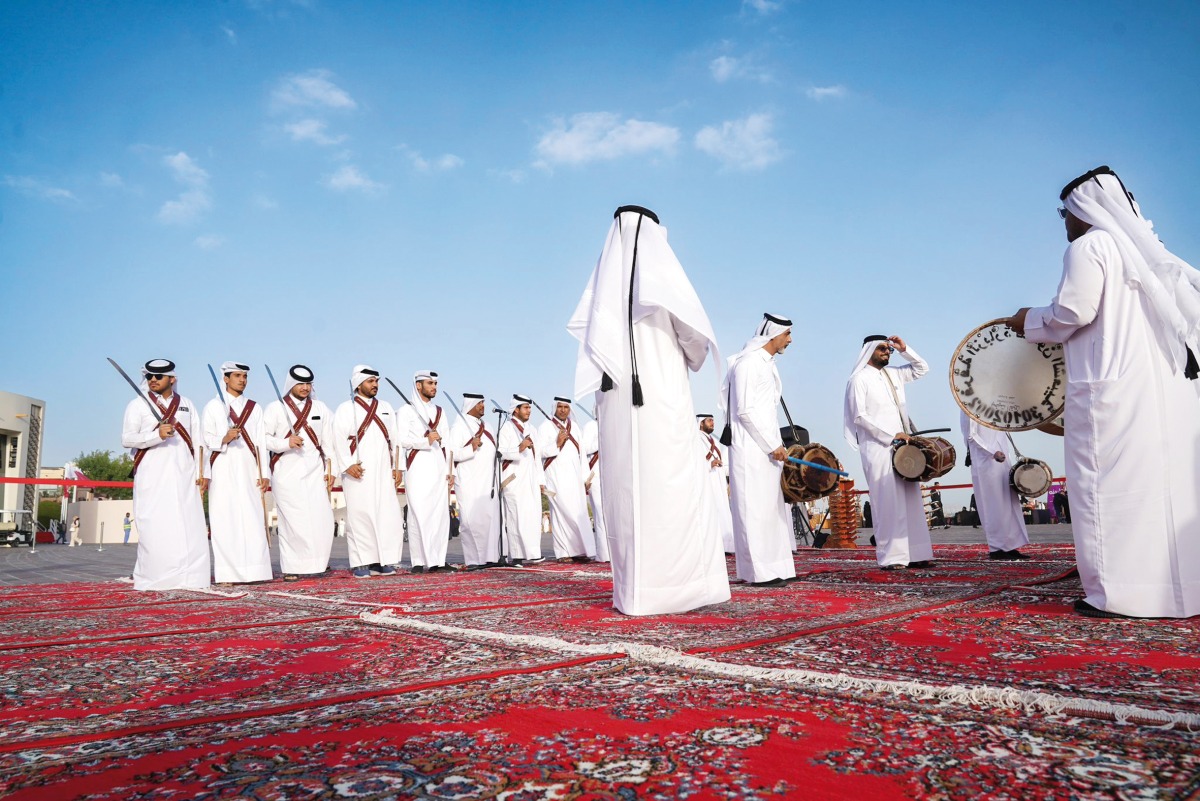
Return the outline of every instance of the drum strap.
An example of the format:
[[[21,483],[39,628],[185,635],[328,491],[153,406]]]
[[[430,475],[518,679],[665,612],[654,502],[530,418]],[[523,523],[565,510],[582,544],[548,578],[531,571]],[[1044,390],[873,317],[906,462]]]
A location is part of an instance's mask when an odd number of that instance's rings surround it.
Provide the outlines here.
[[[882,368],[880,371],[883,375],[899,412],[905,432],[911,434],[916,428],[906,414],[904,409],[899,400],[897,391],[889,376],[886,368]]]

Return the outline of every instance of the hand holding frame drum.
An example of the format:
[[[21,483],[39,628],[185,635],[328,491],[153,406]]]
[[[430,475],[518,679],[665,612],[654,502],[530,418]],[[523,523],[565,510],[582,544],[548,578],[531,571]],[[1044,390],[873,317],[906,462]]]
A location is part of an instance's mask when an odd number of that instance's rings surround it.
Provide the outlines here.
[[[950,364],[949,380],[955,401],[969,417],[990,428],[1009,432],[1035,429],[1060,417],[1065,409],[1066,367],[1062,345],[1030,342],[1007,325],[1005,317],[981,325],[966,336],[956,349]]]

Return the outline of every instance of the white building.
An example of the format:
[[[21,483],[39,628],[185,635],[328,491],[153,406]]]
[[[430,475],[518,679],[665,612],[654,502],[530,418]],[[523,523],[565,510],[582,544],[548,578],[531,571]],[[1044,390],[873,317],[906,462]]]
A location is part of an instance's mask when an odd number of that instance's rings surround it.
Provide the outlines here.
[[[44,425],[45,401],[21,395],[0,391],[0,475],[7,478],[38,478]],[[5,483],[0,485],[0,510],[27,510],[37,514],[37,487],[31,483],[26,485]],[[12,520],[11,514],[3,514],[3,520]]]

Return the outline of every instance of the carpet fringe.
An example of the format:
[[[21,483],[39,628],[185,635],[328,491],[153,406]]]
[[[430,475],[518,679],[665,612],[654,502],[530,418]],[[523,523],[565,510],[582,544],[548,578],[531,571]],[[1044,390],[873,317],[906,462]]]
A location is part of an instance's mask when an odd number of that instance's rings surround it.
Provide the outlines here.
[[[377,613],[363,612],[358,616],[366,623],[429,633],[441,633],[488,643],[528,646],[565,654],[592,655],[623,653],[638,663],[684,669],[729,678],[765,681],[826,689],[874,692],[925,700],[934,700],[965,706],[981,706],[1050,714],[1073,713],[1110,717],[1119,724],[1131,723],[1169,729],[1177,726],[1190,732],[1200,729],[1200,715],[1157,710],[1087,699],[1071,699],[1054,694],[1008,688],[960,685],[940,686],[911,681],[883,680],[797,669],[770,668],[726,663],[697,657],[670,649],[638,643],[616,642],[597,644],[581,644],[544,636],[510,634],[455,627],[396,616],[390,608]]]
[[[200,589],[191,589],[185,591],[230,598],[242,598],[247,596],[251,593],[243,592],[227,592],[210,588]]]

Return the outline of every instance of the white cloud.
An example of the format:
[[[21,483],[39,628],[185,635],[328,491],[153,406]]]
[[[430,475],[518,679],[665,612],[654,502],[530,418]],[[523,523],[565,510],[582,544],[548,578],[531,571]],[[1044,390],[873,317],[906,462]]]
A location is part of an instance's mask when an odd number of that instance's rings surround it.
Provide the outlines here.
[[[489,169],[488,174],[505,179],[515,184],[520,184],[524,182],[526,178],[525,171],[518,169]]]
[[[41,199],[55,201],[73,201],[77,200],[76,196],[69,190],[53,186],[30,176],[13,176],[5,175],[3,184],[23,194]]]
[[[719,126],[706,126],[695,135],[695,146],[701,151],[722,161],[727,167],[745,170],[761,169],[783,157],[778,142],[772,137],[773,121],[771,114],[760,113],[751,115],[741,120],[726,121]]]
[[[770,72],[755,65],[752,60],[725,55],[712,59],[709,65],[710,72],[715,80],[720,84],[736,78],[753,80],[763,83],[770,83],[773,79]]]
[[[202,250],[213,250],[223,245],[226,240],[221,236],[213,234],[208,234],[199,236],[194,240],[194,244]]]
[[[323,69],[313,69],[304,73],[287,75],[272,92],[272,101],[278,108],[303,107],[312,107],[347,110],[357,109],[357,104],[349,94],[330,80],[332,73]]]
[[[173,174],[176,181],[187,187],[175,200],[165,202],[159,210],[157,216],[160,222],[168,224],[186,224],[196,220],[211,208],[212,203],[208,185],[210,175],[183,151],[164,157],[163,161]]]
[[[444,154],[438,157],[431,159],[424,158],[421,153],[410,148],[405,145],[400,145],[399,149],[407,155],[414,168],[420,172],[448,171],[462,166],[465,162],[461,157],[451,154]]]
[[[343,135],[332,136],[326,133],[326,122],[310,118],[284,125],[284,129],[290,134],[293,140],[301,142],[306,141],[325,146],[333,145],[344,141],[347,137]]]
[[[222,25],[221,30],[226,36],[229,43],[236,45],[238,41],[238,37],[236,31],[228,25]]]
[[[573,115],[568,123],[561,118],[555,119],[553,129],[543,135],[535,147],[539,157],[538,166],[557,164],[579,164],[653,152],[672,153],[680,137],[678,129],[664,124],[630,119],[622,121],[617,114],[606,112],[592,112]]]
[[[265,195],[260,194],[252,197],[252,202],[256,208],[263,210],[274,210],[278,208],[279,203],[272,198]]]
[[[363,173],[354,165],[344,165],[332,174],[324,179],[324,185],[333,190],[341,192],[355,190],[372,193],[382,190],[384,186],[372,180]]]
[[[847,92],[846,88],[841,85],[834,85],[823,87],[811,87],[806,90],[806,95],[811,99],[818,101],[833,98],[841,98],[845,96]]]
[[[103,186],[111,188],[120,188],[124,186],[124,182],[122,178],[119,174],[102,171],[99,175],[101,183]]]
[[[781,9],[783,5],[782,0],[743,0],[742,5],[743,11],[750,10],[761,15],[768,15]]]

